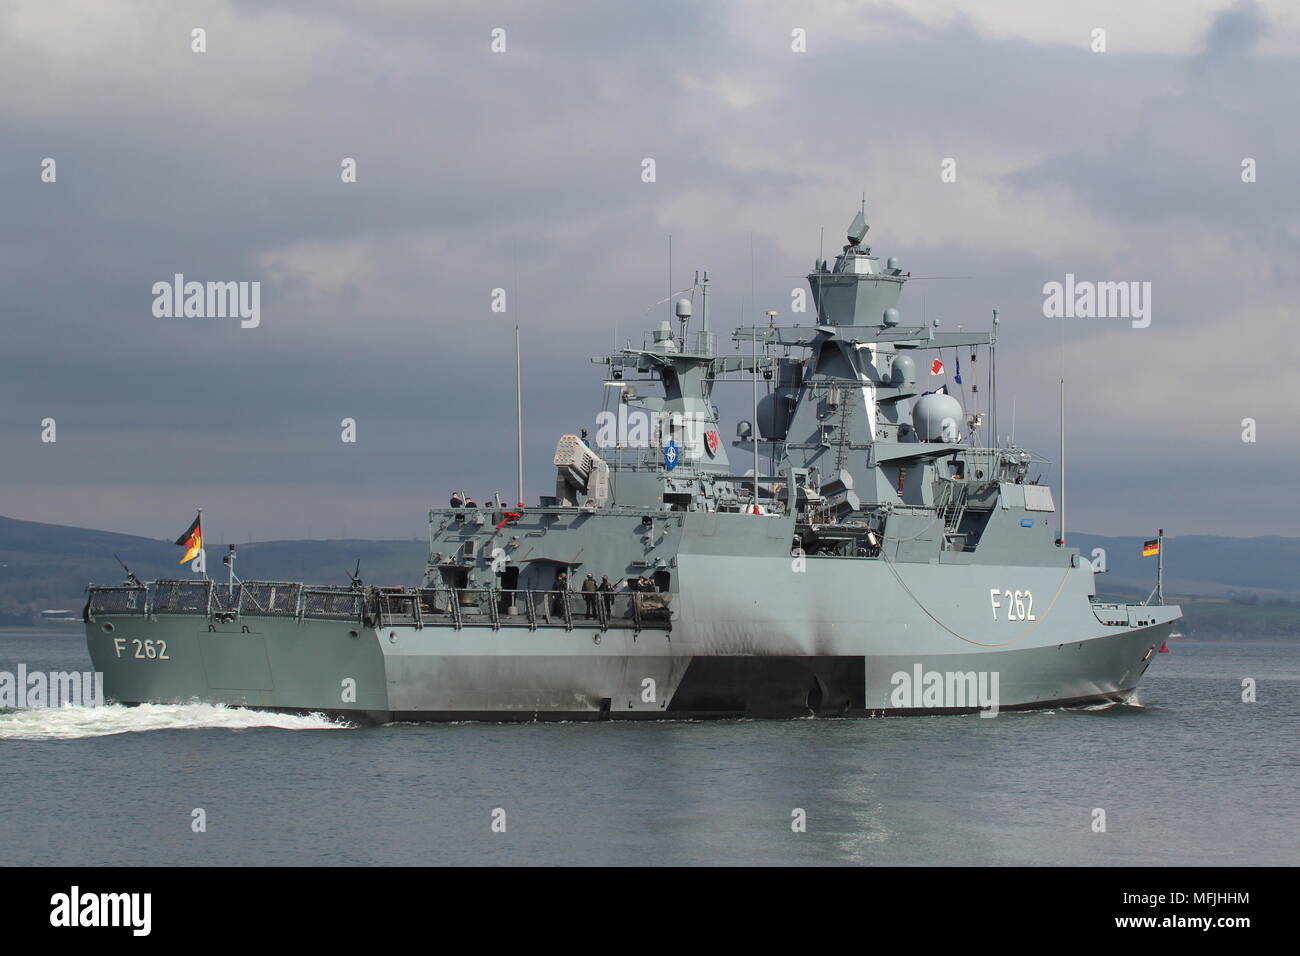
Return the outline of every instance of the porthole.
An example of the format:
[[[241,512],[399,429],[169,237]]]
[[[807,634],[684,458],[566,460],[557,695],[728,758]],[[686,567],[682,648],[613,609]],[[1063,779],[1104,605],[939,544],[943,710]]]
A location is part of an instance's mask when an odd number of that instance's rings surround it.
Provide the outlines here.
[[[106,633],[112,633],[114,630],[114,625],[110,622],[106,622],[101,625],[102,632]]]

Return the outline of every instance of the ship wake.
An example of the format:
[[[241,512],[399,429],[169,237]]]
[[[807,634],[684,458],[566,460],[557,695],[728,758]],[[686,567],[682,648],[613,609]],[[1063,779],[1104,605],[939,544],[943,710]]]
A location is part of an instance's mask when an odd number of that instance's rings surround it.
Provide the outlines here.
[[[163,730],[192,730],[215,729],[238,730],[265,728],[288,730],[333,730],[350,728],[347,723],[330,719],[321,714],[284,714],[206,703],[185,704],[144,704],[129,706],[115,704],[98,707],[62,707],[0,710],[0,740],[47,740],[74,739]]]
[[[1106,701],[1090,704],[1069,707],[1064,709],[1076,712],[1121,712],[1146,709],[1146,705],[1139,699],[1137,690],[1133,690],[1119,700],[1113,701]]]

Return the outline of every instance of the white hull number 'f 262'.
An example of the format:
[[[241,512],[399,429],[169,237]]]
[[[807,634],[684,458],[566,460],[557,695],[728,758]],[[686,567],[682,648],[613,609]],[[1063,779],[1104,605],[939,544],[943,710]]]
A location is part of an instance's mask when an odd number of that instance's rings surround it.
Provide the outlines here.
[[[992,612],[995,621],[999,619],[999,609],[1005,608],[1005,620],[1012,621],[1036,621],[1033,611],[1033,596],[1031,590],[1013,590],[990,589],[990,595]]]

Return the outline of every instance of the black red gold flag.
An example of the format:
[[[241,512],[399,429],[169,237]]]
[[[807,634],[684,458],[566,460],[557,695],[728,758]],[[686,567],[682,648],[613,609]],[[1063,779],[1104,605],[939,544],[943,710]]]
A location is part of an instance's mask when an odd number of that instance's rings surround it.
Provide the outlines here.
[[[203,541],[201,527],[201,513],[194,520],[188,529],[176,540],[175,544],[186,548],[184,555],[178,563],[183,564],[194,559],[202,549]]]

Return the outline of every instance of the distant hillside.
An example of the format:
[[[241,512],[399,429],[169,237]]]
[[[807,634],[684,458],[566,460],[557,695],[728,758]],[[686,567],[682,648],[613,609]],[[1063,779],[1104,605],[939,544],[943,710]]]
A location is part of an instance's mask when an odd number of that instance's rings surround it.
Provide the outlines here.
[[[1244,594],[1300,599],[1300,539],[1279,537],[1236,538],[1213,536],[1182,536],[1165,539],[1164,558],[1166,591],[1221,596]],[[1108,571],[1098,586],[1151,590],[1155,583],[1157,559],[1141,555],[1142,537],[1106,537],[1071,533],[1066,536],[1070,546],[1079,548],[1084,555],[1091,557],[1094,548],[1105,548]]]
[[[1190,536],[1165,539],[1166,597],[1186,604],[1185,633],[1241,636],[1300,636],[1300,539],[1276,537],[1243,538]],[[87,582],[118,583],[124,575],[112,555],[119,554],[143,579],[189,576],[188,568],[176,564],[181,552],[170,541],[0,517],[0,624],[27,622],[41,609],[81,607]],[[342,584],[359,557],[364,580],[376,583],[411,585],[418,583],[428,552],[424,541],[302,540],[238,544],[237,572],[245,579],[290,580]],[[1070,534],[1069,543],[1090,557],[1095,548],[1105,548],[1108,571],[1097,582],[1099,594],[1118,600],[1145,600],[1155,582],[1156,559],[1141,557],[1142,538]],[[222,580],[225,543],[208,544],[209,576]]]
[[[118,554],[141,578],[190,577],[188,567],[177,564],[181,551],[170,541],[0,517],[0,624],[23,622],[39,611],[50,608],[81,609],[86,583],[119,583],[124,575],[113,555]],[[364,579],[391,584],[413,585],[420,581],[428,551],[427,543],[413,541],[305,540],[238,543],[237,572],[243,579],[290,580],[343,584],[359,558]],[[225,579],[221,560],[227,544],[212,542],[207,545],[208,574],[215,579]]]

